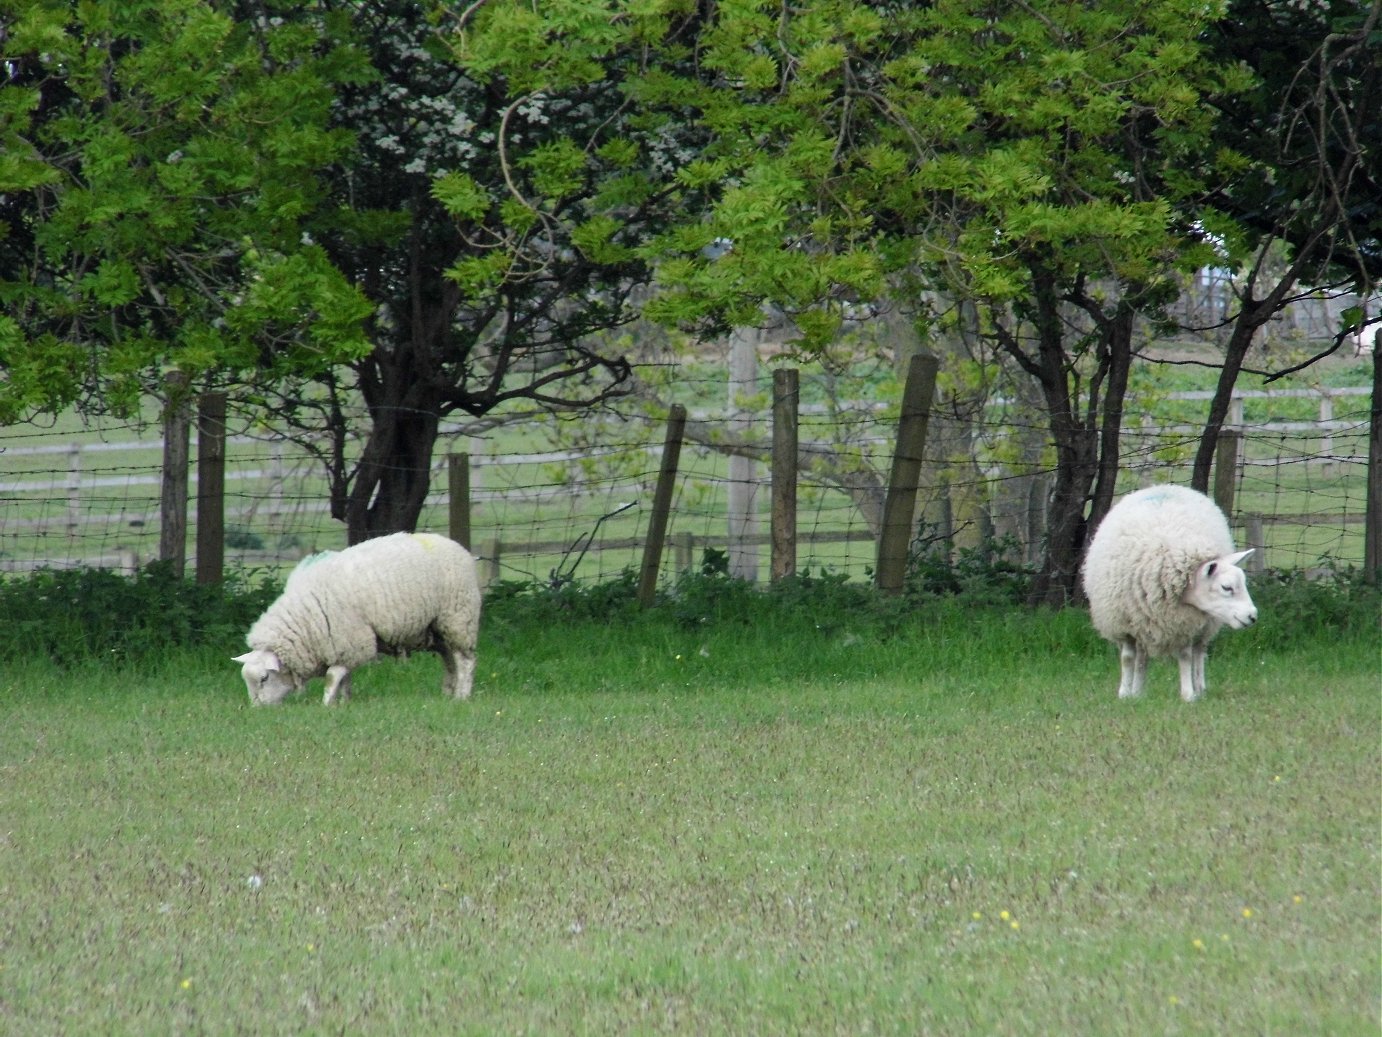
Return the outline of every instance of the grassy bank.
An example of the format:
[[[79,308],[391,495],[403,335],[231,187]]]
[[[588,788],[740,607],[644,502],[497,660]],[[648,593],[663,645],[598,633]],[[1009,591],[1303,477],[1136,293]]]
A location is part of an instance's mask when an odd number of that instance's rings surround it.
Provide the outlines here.
[[[1266,629],[1223,636],[1210,660],[1208,698],[1190,707],[1177,700],[1174,665],[1155,665],[1144,701],[1118,702],[1116,654],[1091,636],[1084,616],[938,606],[882,614],[676,615],[615,620],[497,608],[484,632],[476,698],[462,705],[442,700],[436,660],[385,661],[360,671],[349,707],[323,710],[317,693],[274,710],[250,709],[227,645],[130,667],[10,665],[0,674],[0,1028],[10,1033],[692,1033],[1376,1033],[1379,1021],[1379,714],[1376,634],[1289,645]]]

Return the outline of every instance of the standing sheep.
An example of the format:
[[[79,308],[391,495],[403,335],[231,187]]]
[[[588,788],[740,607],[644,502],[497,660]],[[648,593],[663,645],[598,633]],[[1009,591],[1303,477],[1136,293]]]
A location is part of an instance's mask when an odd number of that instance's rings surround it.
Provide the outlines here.
[[[1252,625],[1258,617],[1238,563],[1252,551],[1235,552],[1226,517],[1208,497],[1187,488],[1165,485],[1136,491],[1118,501],[1096,531],[1085,558],[1082,583],[1089,601],[1092,623],[1101,636],[1119,646],[1121,666],[1120,698],[1137,697],[1143,690],[1148,656],[1176,656],[1179,662],[1181,698],[1189,702],[1199,698],[1204,691],[1207,645],[1224,624],[1236,630]]]
[[[316,676],[326,675],[325,705],[348,698],[351,670],[379,655],[416,650],[435,650],[445,662],[444,692],[457,699],[469,698],[472,687],[481,600],[474,559],[464,547],[440,535],[399,533],[363,542],[340,552],[327,552],[293,571],[282,594],[253,625],[246,638],[251,651],[236,657],[253,704],[275,704]]]

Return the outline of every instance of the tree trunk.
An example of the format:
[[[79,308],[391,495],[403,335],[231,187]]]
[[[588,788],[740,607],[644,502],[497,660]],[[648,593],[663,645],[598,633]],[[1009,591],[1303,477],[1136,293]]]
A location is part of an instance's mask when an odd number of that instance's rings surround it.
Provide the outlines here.
[[[1078,576],[1086,526],[1084,509],[1096,471],[1092,437],[1081,428],[1065,434],[1069,438],[1063,447],[1058,441],[1058,464],[1048,512],[1047,543],[1040,568],[1034,580],[1029,598],[1030,604],[1060,607],[1073,602],[1078,596]]]
[[[1046,542],[1029,597],[1030,604],[1060,607],[1080,599],[1079,573],[1088,530],[1106,514],[1112,503],[1118,472],[1122,415],[1131,367],[1136,308],[1125,297],[1110,316],[1096,299],[1086,296],[1077,282],[1071,294],[1061,297],[1054,277],[1039,261],[1031,265],[1033,316],[1039,348],[1035,358],[1021,350],[1015,338],[1010,336],[1006,347],[1041,387],[1050,434],[1058,456],[1049,504]],[[1097,333],[1096,364],[1083,399],[1074,359],[1065,347],[1066,328],[1061,308],[1063,302],[1081,309],[1093,323]]]
[[[1122,302],[1107,329],[1107,379],[1102,392],[1102,419],[1100,423],[1100,443],[1097,464],[1098,472],[1085,531],[1085,538],[1097,528],[1112,507],[1121,460],[1121,434],[1125,401],[1131,370],[1135,314],[1134,308]],[[1099,397],[1092,397],[1091,413],[1099,414]]]
[[[1258,281],[1270,242],[1260,246],[1257,260],[1247,277],[1241,307],[1235,319],[1224,362],[1197,450],[1192,475],[1192,488],[1209,493],[1211,471],[1217,451],[1218,438],[1231,406],[1233,392],[1247,352],[1257,331],[1283,308],[1287,296],[1299,279],[1317,245],[1326,238],[1332,222],[1325,219],[1299,247],[1291,265],[1263,297],[1256,297]]]
[[[1085,505],[1097,472],[1097,431],[1077,418],[1077,400],[1072,398],[1068,356],[1065,349],[1059,297],[1054,276],[1038,264],[1032,268],[1035,321],[1039,350],[1034,373],[1041,386],[1050,430],[1057,454],[1057,465],[1049,510],[1047,541],[1039,571],[1033,583],[1029,599],[1033,605],[1063,606],[1075,598],[1085,525]]]
[[[361,372],[361,391],[371,416],[371,426],[344,505],[349,544],[400,531],[414,532],[430,487],[431,462],[442,413],[442,402],[418,373],[411,350],[401,347],[381,359],[377,354]]]
[[[1235,321],[1226,350],[1224,360],[1198,445],[1192,472],[1192,488],[1204,493],[1209,493],[1211,472],[1216,453],[1219,436],[1231,407],[1233,394],[1247,352],[1258,329],[1275,311],[1262,312],[1262,307],[1246,302]]]
[[[436,410],[385,410],[378,411],[361,457],[347,501],[346,516],[348,543],[353,544],[390,533],[415,530],[430,487],[431,462],[440,420]]]

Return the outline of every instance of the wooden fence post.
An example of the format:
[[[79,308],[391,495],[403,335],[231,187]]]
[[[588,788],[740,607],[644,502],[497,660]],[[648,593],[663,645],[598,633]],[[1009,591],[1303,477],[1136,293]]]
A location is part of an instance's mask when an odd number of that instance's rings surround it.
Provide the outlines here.
[[[70,445],[67,453],[68,465],[66,485],[67,523],[67,536],[69,545],[74,544],[80,533],[81,509],[81,445],[75,443]]]
[[[1242,437],[1241,431],[1234,429],[1224,429],[1220,432],[1216,448],[1213,491],[1214,501],[1231,523],[1232,519]]]
[[[1373,370],[1367,467],[1366,473],[1367,485],[1365,522],[1364,578],[1374,585],[1382,582],[1382,329],[1373,336]]]
[[[674,565],[677,572],[682,573],[690,571],[694,563],[694,538],[690,532],[684,531],[677,534],[672,540],[674,551]]]
[[[659,475],[655,490],[637,592],[637,599],[641,607],[647,608],[653,604],[661,559],[670,513],[686,419],[686,408],[680,404],[673,404],[669,413]]]
[[[772,412],[773,416],[771,478],[771,544],[770,581],[775,582],[796,574],[796,526],[799,425],[799,372],[795,369],[778,369],[773,372]]]
[[[196,583],[211,584],[222,582],[224,574],[224,503],[226,448],[226,418],[227,398],[224,393],[206,393],[199,400],[198,424],[196,535]]]
[[[936,357],[917,353],[910,359],[902,399],[897,440],[885,502],[875,574],[876,587],[883,593],[899,594],[903,587],[920,477],[938,365]]]
[[[758,579],[760,538],[758,508],[759,460],[739,453],[731,453],[727,460],[727,482],[726,486],[729,576],[753,582]],[[751,400],[758,392],[758,347],[763,335],[757,328],[736,328],[730,338],[728,407],[726,424],[730,436],[746,438],[752,433],[756,416],[754,412],[755,403]]]
[[[448,453],[448,483],[449,537],[469,550],[471,546],[470,470],[468,453]]]
[[[484,589],[499,581],[501,572],[502,542],[497,536],[486,541],[478,555],[478,566],[480,582]]]
[[[187,509],[188,501],[190,420],[187,405],[188,375],[174,370],[164,379],[167,396],[163,416],[163,459],[160,504],[160,530],[159,559],[171,563],[174,574],[180,578],[185,574]]]
[[[1266,563],[1265,523],[1262,515],[1250,514],[1244,517],[1245,533],[1245,542],[1241,547],[1254,549],[1252,554],[1245,561],[1244,570],[1251,574],[1260,574],[1265,571]]]

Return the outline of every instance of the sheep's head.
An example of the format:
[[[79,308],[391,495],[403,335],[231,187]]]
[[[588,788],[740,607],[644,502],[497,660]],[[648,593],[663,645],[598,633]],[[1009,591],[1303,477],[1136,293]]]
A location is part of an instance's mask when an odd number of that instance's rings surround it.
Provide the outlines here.
[[[301,686],[300,682],[282,668],[281,662],[274,652],[266,650],[254,650],[236,657],[232,660],[242,664],[242,676],[246,684],[252,704],[257,705],[272,705],[281,702],[284,697]]]
[[[1256,623],[1258,613],[1247,590],[1245,573],[1237,564],[1251,553],[1250,549],[1211,560],[1200,565],[1191,579],[1182,599],[1186,603],[1200,610],[1213,619],[1233,629],[1242,629]]]

